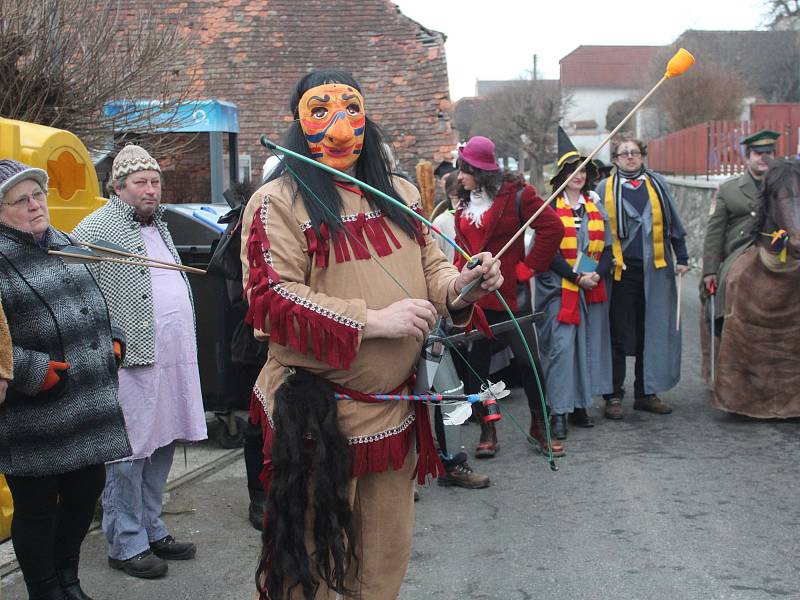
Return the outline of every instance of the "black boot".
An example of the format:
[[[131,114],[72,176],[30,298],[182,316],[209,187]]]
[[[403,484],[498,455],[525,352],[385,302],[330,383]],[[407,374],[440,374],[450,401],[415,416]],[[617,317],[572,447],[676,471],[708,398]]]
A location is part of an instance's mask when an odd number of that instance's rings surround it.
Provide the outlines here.
[[[32,589],[28,585],[29,600],[69,600],[60,587],[52,587],[54,582],[49,584],[48,588],[43,590],[41,589]]]
[[[262,531],[264,524],[264,518],[266,507],[267,498],[266,493],[262,490],[258,490],[248,489],[250,497],[249,512],[249,521],[256,530]]]
[[[557,414],[553,413],[551,417],[551,435],[559,440],[563,440],[567,438],[567,420],[565,414]]]
[[[55,589],[39,594],[29,596],[29,600],[68,600],[68,597],[64,595],[63,591],[60,589]]]
[[[588,428],[594,427],[594,421],[588,414],[587,410],[584,408],[575,408],[573,413],[571,413],[569,419],[568,418],[569,423],[577,427]]]
[[[261,427],[248,422],[245,432],[243,445],[248,489],[250,500],[248,518],[253,527],[259,531],[263,530],[264,514],[266,507],[266,497],[260,477],[264,464],[263,448],[264,442]]]
[[[66,600],[94,600],[82,590],[78,576],[78,560],[68,561],[73,564],[67,567],[61,569],[57,569],[56,573],[63,595]]]

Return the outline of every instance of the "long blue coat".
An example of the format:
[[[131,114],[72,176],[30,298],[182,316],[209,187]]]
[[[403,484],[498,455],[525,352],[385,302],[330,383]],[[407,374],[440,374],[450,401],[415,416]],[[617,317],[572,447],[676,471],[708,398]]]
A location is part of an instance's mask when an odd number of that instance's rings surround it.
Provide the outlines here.
[[[670,213],[664,228],[664,240],[666,267],[655,269],[653,260],[653,231],[652,212],[648,203],[642,215],[623,198],[623,203],[627,219],[628,235],[621,243],[624,257],[628,244],[637,237],[637,232],[641,229],[643,234],[640,238],[643,245],[645,308],[644,373],[644,394],[657,394],[673,388],[680,381],[681,351],[681,332],[676,327],[677,292],[672,245],[672,240],[685,237],[685,232],[667,184],[658,174],[648,171],[648,175],[656,179],[665,193],[666,208]],[[603,179],[596,188],[605,206],[613,200],[604,198],[606,185]]]
[[[535,282],[535,310],[544,312],[547,316],[541,324],[537,324],[542,362],[545,373],[547,394],[554,413],[560,414],[571,413],[576,408],[589,408],[592,404],[592,396],[610,393],[613,389],[609,321],[609,301],[590,304],[585,303],[583,288],[579,288],[580,300],[580,325],[575,325],[559,322],[557,316],[561,308],[562,288],[562,276],[550,270],[537,275]],[[586,253],[588,246],[588,214],[584,214],[581,229],[577,232],[579,249]],[[605,209],[598,203],[598,210],[603,214],[606,230],[606,246],[612,243]],[[604,282],[610,295],[610,277]]]

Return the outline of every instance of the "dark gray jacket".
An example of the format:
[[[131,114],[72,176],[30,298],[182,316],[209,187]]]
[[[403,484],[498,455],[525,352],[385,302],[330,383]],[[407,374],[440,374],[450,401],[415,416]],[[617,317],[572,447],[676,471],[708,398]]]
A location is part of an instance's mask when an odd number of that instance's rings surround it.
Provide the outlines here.
[[[68,264],[37,245],[32,235],[0,223],[0,295],[13,341],[14,379],[9,385],[6,400],[0,407],[0,472],[13,475],[40,476],[68,472],[90,465],[123,458],[131,453],[123,416],[117,398],[117,368],[113,351],[113,338],[125,342],[122,332],[112,327],[106,303],[94,278],[85,266]],[[47,392],[40,391],[50,360],[70,362],[65,384]],[[58,249],[70,243],[67,235],[50,227],[47,236],[47,247]]]

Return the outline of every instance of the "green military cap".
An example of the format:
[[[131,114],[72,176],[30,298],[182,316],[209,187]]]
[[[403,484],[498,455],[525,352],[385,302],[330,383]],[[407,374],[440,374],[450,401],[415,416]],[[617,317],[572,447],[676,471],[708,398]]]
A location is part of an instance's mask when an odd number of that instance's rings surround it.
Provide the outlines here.
[[[749,148],[762,153],[770,152],[775,150],[775,143],[777,139],[782,134],[770,130],[764,129],[744,139],[741,144]]]

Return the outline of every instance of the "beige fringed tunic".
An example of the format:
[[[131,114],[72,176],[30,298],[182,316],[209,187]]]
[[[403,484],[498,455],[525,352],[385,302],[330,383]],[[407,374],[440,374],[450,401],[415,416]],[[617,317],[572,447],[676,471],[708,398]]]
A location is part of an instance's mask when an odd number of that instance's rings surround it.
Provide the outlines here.
[[[275,391],[285,378],[286,367],[299,367],[315,373],[342,388],[368,394],[407,391],[422,348],[414,337],[399,339],[362,339],[368,309],[380,309],[407,297],[428,299],[440,314],[447,314],[447,289],[459,272],[447,260],[429,233],[420,226],[414,239],[373,209],[357,188],[339,187],[343,203],[342,219],[349,233],[331,237],[325,226],[317,236],[294,184],[286,176],[264,185],[251,197],[243,218],[242,246],[243,280],[250,299],[250,318],[259,337],[270,339],[269,358],[254,387],[255,404],[269,420]],[[396,401],[371,403],[352,400],[338,401],[339,427],[348,439],[353,454],[352,476],[401,467],[412,444],[415,419],[422,418],[409,401]],[[394,186],[408,206],[419,206],[419,192],[407,181],[395,177]],[[425,457],[421,451],[418,477],[435,473],[436,456]],[[452,316],[460,324],[465,324],[472,312],[466,309]],[[416,435],[430,439],[430,426],[420,427]],[[387,275],[386,270],[399,280],[402,288]],[[379,259],[386,272],[370,256]]]

